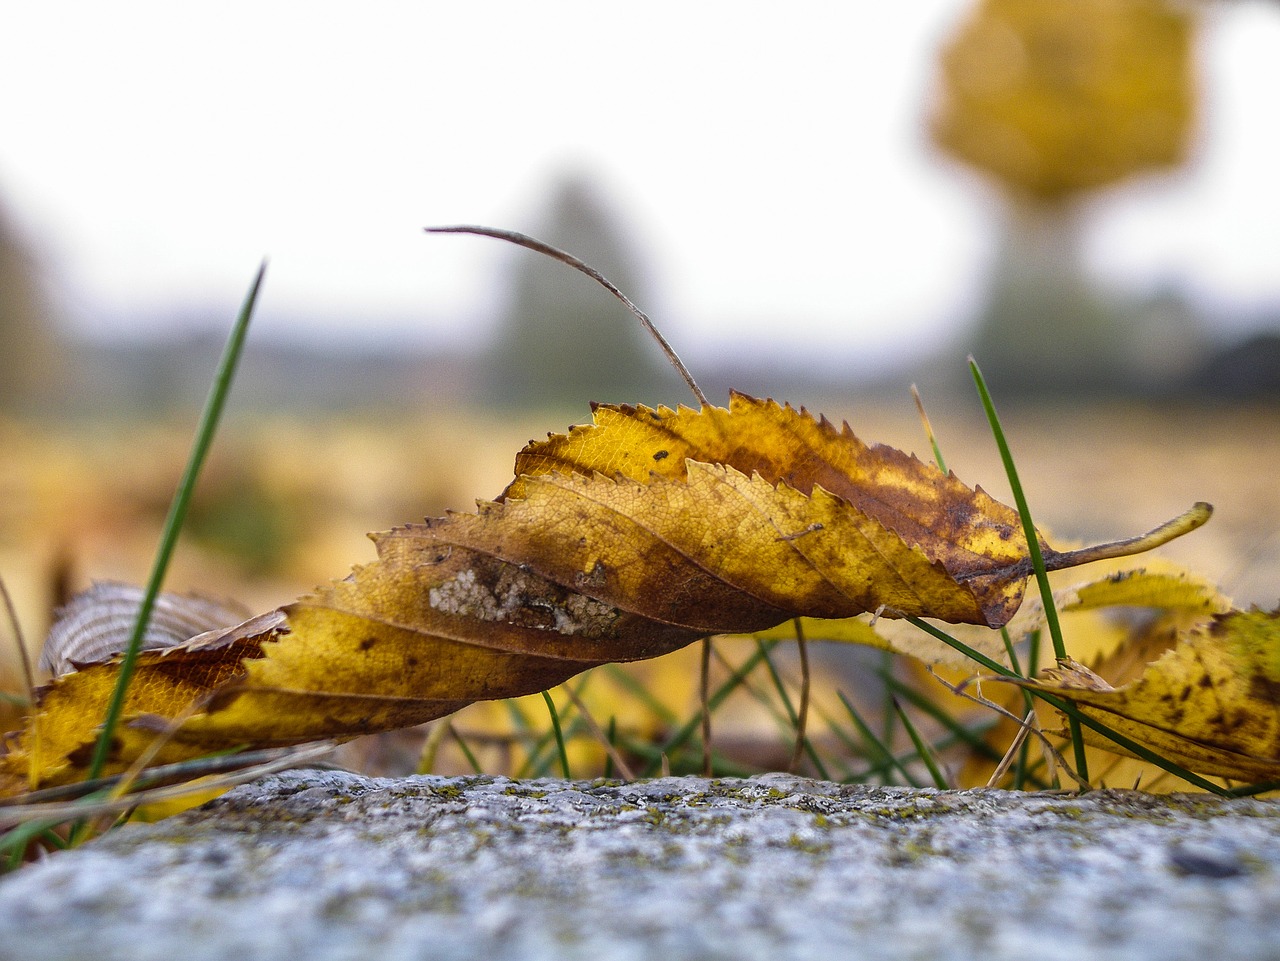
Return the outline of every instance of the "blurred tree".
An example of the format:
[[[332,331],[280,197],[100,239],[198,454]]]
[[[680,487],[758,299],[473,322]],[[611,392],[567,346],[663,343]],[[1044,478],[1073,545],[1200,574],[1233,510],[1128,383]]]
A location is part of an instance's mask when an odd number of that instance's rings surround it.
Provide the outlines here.
[[[972,347],[994,383],[1004,389],[1053,390],[1121,386],[1136,351],[1124,321],[1126,306],[1101,299],[1083,272],[1078,247],[1082,200],[1099,190],[1143,172],[1172,168],[1185,161],[1192,135],[1195,98],[1192,50],[1194,20],[1186,6],[1163,0],[981,0],[941,53],[941,92],[932,120],[933,140],[949,154],[993,179],[1008,201],[1004,239],[993,275],[987,306]]]
[[[0,206],[0,410],[30,409],[56,393],[62,371],[61,352],[58,348],[52,317],[41,290],[39,270],[35,259],[4,210]]]
[[[637,403],[674,402],[685,388],[665,364],[657,347],[620,303],[587,277],[547,258],[521,252],[515,263],[509,304],[487,363],[485,399],[503,405],[559,405],[580,410],[590,401]],[[651,303],[635,277],[634,259],[615,220],[608,214],[587,180],[575,175],[562,181],[554,190],[542,225],[533,232],[538,238],[582,258],[598,269],[639,305]]]

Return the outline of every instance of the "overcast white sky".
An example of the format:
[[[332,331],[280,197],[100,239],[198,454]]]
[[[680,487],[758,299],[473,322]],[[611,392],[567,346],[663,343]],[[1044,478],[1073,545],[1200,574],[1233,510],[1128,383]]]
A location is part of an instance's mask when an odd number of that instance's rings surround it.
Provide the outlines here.
[[[425,237],[421,226],[468,221],[535,231],[542,193],[565,168],[592,173],[633,228],[655,290],[650,308],[671,338],[691,354],[742,345],[881,358],[961,324],[980,294],[994,219],[990,197],[929,150],[921,123],[936,51],[968,0],[891,3],[652,0],[642,5],[591,0],[339,3],[7,2],[0,0],[0,200],[43,252],[63,306],[85,327],[207,302],[232,315],[262,254],[272,258],[257,329],[278,334],[294,319],[311,315],[321,330],[386,332],[369,318],[386,315],[419,334],[455,343],[477,335],[468,323],[494,309],[499,272],[515,253],[478,237]],[[1107,280],[1140,292],[1177,277],[1196,297],[1239,310],[1280,302],[1280,5],[1245,1],[1214,8],[1202,41],[1205,88],[1204,140],[1190,171],[1113,194],[1090,234],[1090,260]]]

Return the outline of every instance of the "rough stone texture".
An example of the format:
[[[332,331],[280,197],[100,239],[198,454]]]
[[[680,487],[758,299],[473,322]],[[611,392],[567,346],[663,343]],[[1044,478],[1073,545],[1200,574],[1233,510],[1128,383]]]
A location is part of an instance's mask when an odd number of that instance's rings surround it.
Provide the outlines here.
[[[0,881],[0,957],[7,959],[453,959],[807,959],[1141,959],[1280,958],[1280,804],[1100,791],[1083,797],[865,788],[773,775],[743,781],[672,778],[631,784],[465,778],[369,779],[345,773],[305,771],[276,776],[238,789],[195,812],[154,825],[134,825]]]

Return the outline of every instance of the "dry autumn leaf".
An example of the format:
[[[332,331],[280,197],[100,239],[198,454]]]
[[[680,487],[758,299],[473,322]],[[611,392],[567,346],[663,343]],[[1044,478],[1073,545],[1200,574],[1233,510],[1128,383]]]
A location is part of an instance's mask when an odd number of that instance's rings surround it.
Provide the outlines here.
[[[1185,633],[1159,659],[1147,665],[1136,680],[1117,688],[1077,661],[1066,661],[1036,679],[1012,682],[1063,697],[1119,733],[1190,770],[1209,775],[1250,781],[1280,778],[1280,611],[1251,610],[1215,615],[1209,623]],[[1086,728],[1085,740],[1114,752],[1125,753],[1119,746]],[[1144,635],[1137,632],[1134,643],[1141,643]],[[1117,652],[1111,660],[1121,659],[1124,652]]]
[[[600,663],[656,657],[711,634],[763,630],[795,617],[842,618],[869,611],[999,627],[1019,608],[1030,566],[1019,516],[1011,509],[895,448],[865,445],[848,429],[788,407],[734,393],[728,410],[598,406],[594,423],[528,446],[516,459],[516,478],[496,503],[374,536],[379,558],[331,586],[259,618],[140,655],[111,753],[112,770],[133,761],[162,732],[166,738],[157,763],[233,747],[285,745],[404,727],[446,715],[473,701],[536,693]],[[37,711],[3,760],[8,792],[80,777],[119,669],[116,661],[80,665],[42,691]],[[1207,504],[1149,537],[1080,553],[1041,548],[1051,569],[1145,548],[1204,522]]]

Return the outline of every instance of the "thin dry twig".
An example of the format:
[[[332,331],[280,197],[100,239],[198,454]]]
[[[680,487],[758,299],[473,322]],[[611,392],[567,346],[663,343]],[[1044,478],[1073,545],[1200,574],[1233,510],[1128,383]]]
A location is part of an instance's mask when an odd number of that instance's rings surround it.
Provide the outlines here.
[[[424,228],[428,233],[465,233],[500,239],[551,257],[576,269],[590,277],[620,300],[657,342],[668,360],[685,381],[702,407],[709,406],[707,398],[670,344],[646,314],[598,270],[572,254],[530,236],[514,231],[475,225],[454,225]]]
[[[1020,729],[985,786],[991,788],[995,787],[1007,772],[1031,729],[1036,717],[1035,710],[1031,708],[1022,720]]]
[[[983,706],[998,713],[1023,728],[1023,720],[1002,706],[982,696],[968,693],[964,688],[971,682],[981,682],[981,677],[968,679],[959,685],[953,685],[937,674],[930,665],[927,669],[931,676],[955,695]],[[1092,785],[1078,774],[1038,728],[1033,727],[1028,729],[1030,733],[1035,735],[1046,753],[1046,762],[1053,768],[1055,761],[1077,784],[1081,790],[1092,790]]]
[[[108,794],[108,800],[116,800],[125,796],[161,750],[173,737],[182,725],[199,711],[205,707],[205,699],[197,698],[188,703],[186,707],[168,722],[163,731],[158,734],[137,757]]]

